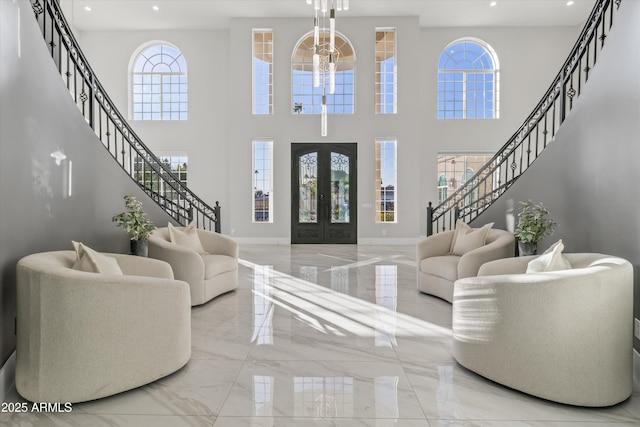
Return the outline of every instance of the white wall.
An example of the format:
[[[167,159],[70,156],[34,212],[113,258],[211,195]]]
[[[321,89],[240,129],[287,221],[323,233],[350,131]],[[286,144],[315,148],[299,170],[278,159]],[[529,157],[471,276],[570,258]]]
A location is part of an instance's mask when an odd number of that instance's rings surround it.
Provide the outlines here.
[[[329,135],[321,138],[319,116],[295,115],[291,112],[290,59],[295,44],[310,28],[311,19],[232,19],[229,31],[165,31],[85,32],[81,33],[82,47],[102,83],[122,111],[127,111],[128,66],[133,52],[142,44],[152,40],[163,40],[174,44],[183,51],[189,66],[189,120],[185,122],[131,122],[145,142],[154,150],[185,152],[189,155],[189,186],[209,204],[219,200],[223,209],[223,231],[243,241],[290,242],[290,143],[295,142],[358,142],[358,234],[360,243],[381,242],[409,242],[426,233],[426,208],[428,201],[436,201],[436,156],[439,151],[494,150],[502,146],[535,106],[556,74],[577,38],[578,29],[574,27],[517,28],[420,28],[416,17],[339,18],[337,27],[353,44],[356,54],[356,111],[355,115],[329,116]],[[436,78],[438,56],[447,44],[465,35],[481,38],[492,46],[498,54],[501,67],[500,120],[436,120]],[[397,27],[399,84],[398,115],[374,115],[374,36],[376,27]],[[375,224],[374,206],[374,141],[376,137],[395,137],[398,141],[398,224]],[[274,32],[275,112],[271,117],[251,115],[251,37],[253,28],[272,28]],[[274,224],[255,224],[251,222],[251,193],[253,186],[251,146],[253,137],[273,138],[274,142]]]

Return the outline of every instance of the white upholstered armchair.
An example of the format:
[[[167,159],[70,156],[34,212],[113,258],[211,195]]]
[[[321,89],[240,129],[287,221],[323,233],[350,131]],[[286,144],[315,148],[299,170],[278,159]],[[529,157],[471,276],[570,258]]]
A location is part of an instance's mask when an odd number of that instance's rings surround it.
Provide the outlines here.
[[[188,283],[175,280],[168,264],[160,261],[136,256],[109,254],[104,257],[115,258],[122,274],[85,272],[73,269],[76,255],[73,251],[55,251],[33,254],[22,258],[17,264],[17,321],[16,388],[19,394],[33,402],[79,402],[97,399],[129,390],[154,381],[179,369],[187,363],[191,354],[191,311]]]
[[[628,398],[632,394],[633,364],[633,266],[625,259],[596,253],[567,253],[566,258],[572,268],[563,270],[534,273],[526,273],[528,265],[536,256],[520,257],[494,261],[483,265],[477,277],[461,279],[455,283],[452,313],[453,353],[459,363],[469,369],[496,382],[538,397],[566,404],[593,407],[611,406]]]
[[[453,299],[454,282],[461,278],[476,276],[480,267],[487,262],[503,258],[514,257],[515,251],[516,239],[510,232],[498,229],[491,229],[486,236],[484,245],[459,255],[452,254],[452,244],[454,237],[454,231],[441,232],[425,238],[418,243],[416,251],[417,281],[417,287],[419,291],[441,298],[451,303]]]
[[[237,242],[230,238],[217,233],[201,229],[194,229],[202,249],[196,249],[176,243],[172,243],[168,227],[157,228],[148,239],[149,247],[149,257],[163,260],[171,265],[175,278],[189,283],[191,294],[191,305],[194,306],[203,304],[219,295],[236,289],[238,285],[238,255],[239,247]],[[175,230],[185,231],[190,227],[175,227]]]

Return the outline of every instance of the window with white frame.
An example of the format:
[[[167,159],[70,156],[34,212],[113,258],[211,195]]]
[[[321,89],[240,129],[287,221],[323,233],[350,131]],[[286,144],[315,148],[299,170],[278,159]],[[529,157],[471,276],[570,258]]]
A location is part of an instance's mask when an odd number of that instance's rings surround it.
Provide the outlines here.
[[[498,58],[494,50],[486,43],[478,39],[470,38],[457,40],[446,47],[440,55],[438,66],[438,88],[437,111],[438,119],[493,119],[499,117],[499,67]]]
[[[396,30],[391,28],[380,28],[376,30],[375,53],[375,110],[376,114],[397,114],[397,70],[396,37]]]
[[[253,114],[273,114],[273,32],[269,29],[253,29],[253,36]]]
[[[159,167],[155,170],[151,167],[153,160],[144,161],[143,157],[137,156],[134,161],[135,178],[142,186],[160,194],[160,196],[177,203],[181,197],[177,185],[173,186],[169,183],[174,180],[166,175],[164,180],[161,175],[165,175],[165,171]],[[166,156],[161,153],[158,156],[161,163],[168,168],[173,176],[182,184],[187,185],[188,161],[188,157],[186,154],[166,153]]]
[[[438,153],[437,187],[438,191],[438,203],[442,203],[448,196],[452,194],[473,177],[477,171],[478,171],[493,158],[494,153],[489,152],[467,152],[463,153]],[[490,175],[486,185],[481,186],[470,195],[470,203],[485,196],[484,192],[490,192],[493,188],[493,180]]]
[[[298,114],[321,114],[322,108],[322,99],[324,87],[323,81],[329,82],[329,70],[321,70],[320,87],[313,87],[313,63],[314,41],[313,31],[301,38],[295,48],[292,57],[292,112]],[[355,55],[353,47],[344,36],[336,31],[335,40],[336,60],[335,83],[335,90],[334,94],[325,93],[327,110],[327,114],[353,114],[355,107]],[[329,31],[320,31],[320,55],[328,55]]]
[[[273,197],[272,182],[273,160],[273,141],[269,139],[253,139],[253,192],[252,213],[253,222],[266,223],[273,223]]]
[[[397,222],[396,207],[397,209],[397,144],[395,139],[376,139],[375,144],[375,192],[376,214],[376,222],[381,223],[393,223]]]
[[[133,63],[131,94],[131,116],[133,120],[187,120],[188,102],[187,65],[183,55],[176,47],[168,44],[156,44],[148,47],[138,54]]]

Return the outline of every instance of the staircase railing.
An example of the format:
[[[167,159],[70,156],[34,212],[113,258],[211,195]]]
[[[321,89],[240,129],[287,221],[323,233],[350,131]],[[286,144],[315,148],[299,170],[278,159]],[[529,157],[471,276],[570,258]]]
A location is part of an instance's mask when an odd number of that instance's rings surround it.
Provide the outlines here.
[[[57,0],[31,0],[32,7],[52,57],[73,99],[84,118],[108,151],[127,174],[162,208],[179,223],[185,225],[195,219],[197,227],[220,232],[220,207],[217,201],[215,207],[211,207],[194,194],[142,141],[136,134],[112,101],[98,80],[81,50],[64,16]]]
[[[598,0],[567,60],[549,88],[534,110],[504,146],[479,170],[448,198],[434,208],[430,201],[427,210],[427,235],[442,231],[453,229],[457,218],[469,222],[478,216],[509,188],[531,165],[554,139],[557,131],[573,107],[574,101],[579,97],[592,69],[596,63],[600,52],[604,46],[605,40],[613,24],[613,18],[623,0]]]

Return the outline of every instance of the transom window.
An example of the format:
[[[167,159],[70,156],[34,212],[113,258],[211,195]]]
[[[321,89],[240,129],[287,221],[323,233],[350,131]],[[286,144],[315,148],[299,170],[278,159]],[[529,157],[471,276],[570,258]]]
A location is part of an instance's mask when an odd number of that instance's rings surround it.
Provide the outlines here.
[[[188,104],[187,63],[183,55],[176,47],[166,44],[156,44],[145,49],[137,56],[133,64],[131,96],[132,100],[132,120],[187,120]]]
[[[397,70],[396,47],[396,33],[395,29],[376,29],[375,54],[375,110],[376,114],[395,114],[397,111]]]
[[[322,94],[325,87],[327,114],[354,114],[355,86],[355,56],[353,48],[346,38],[336,31],[335,38],[335,48],[337,52],[335,79],[335,93],[330,95],[328,90],[329,82],[329,74],[328,69],[321,73],[319,87],[313,87],[313,59],[314,45],[313,34],[311,31],[299,41],[294,50],[292,57],[292,111],[297,114],[321,114]],[[320,31],[320,55],[328,55],[329,31]]]
[[[272,30],[261,30],[253,29],[253,114],[273,114],[273,34]]]
[[[447,46],[440,55],[438,67],[438,98],[437,110],[439,119],[491,119],[499,117],[499,69],[497,56],[489,45],[477,39],[461,39]]]

